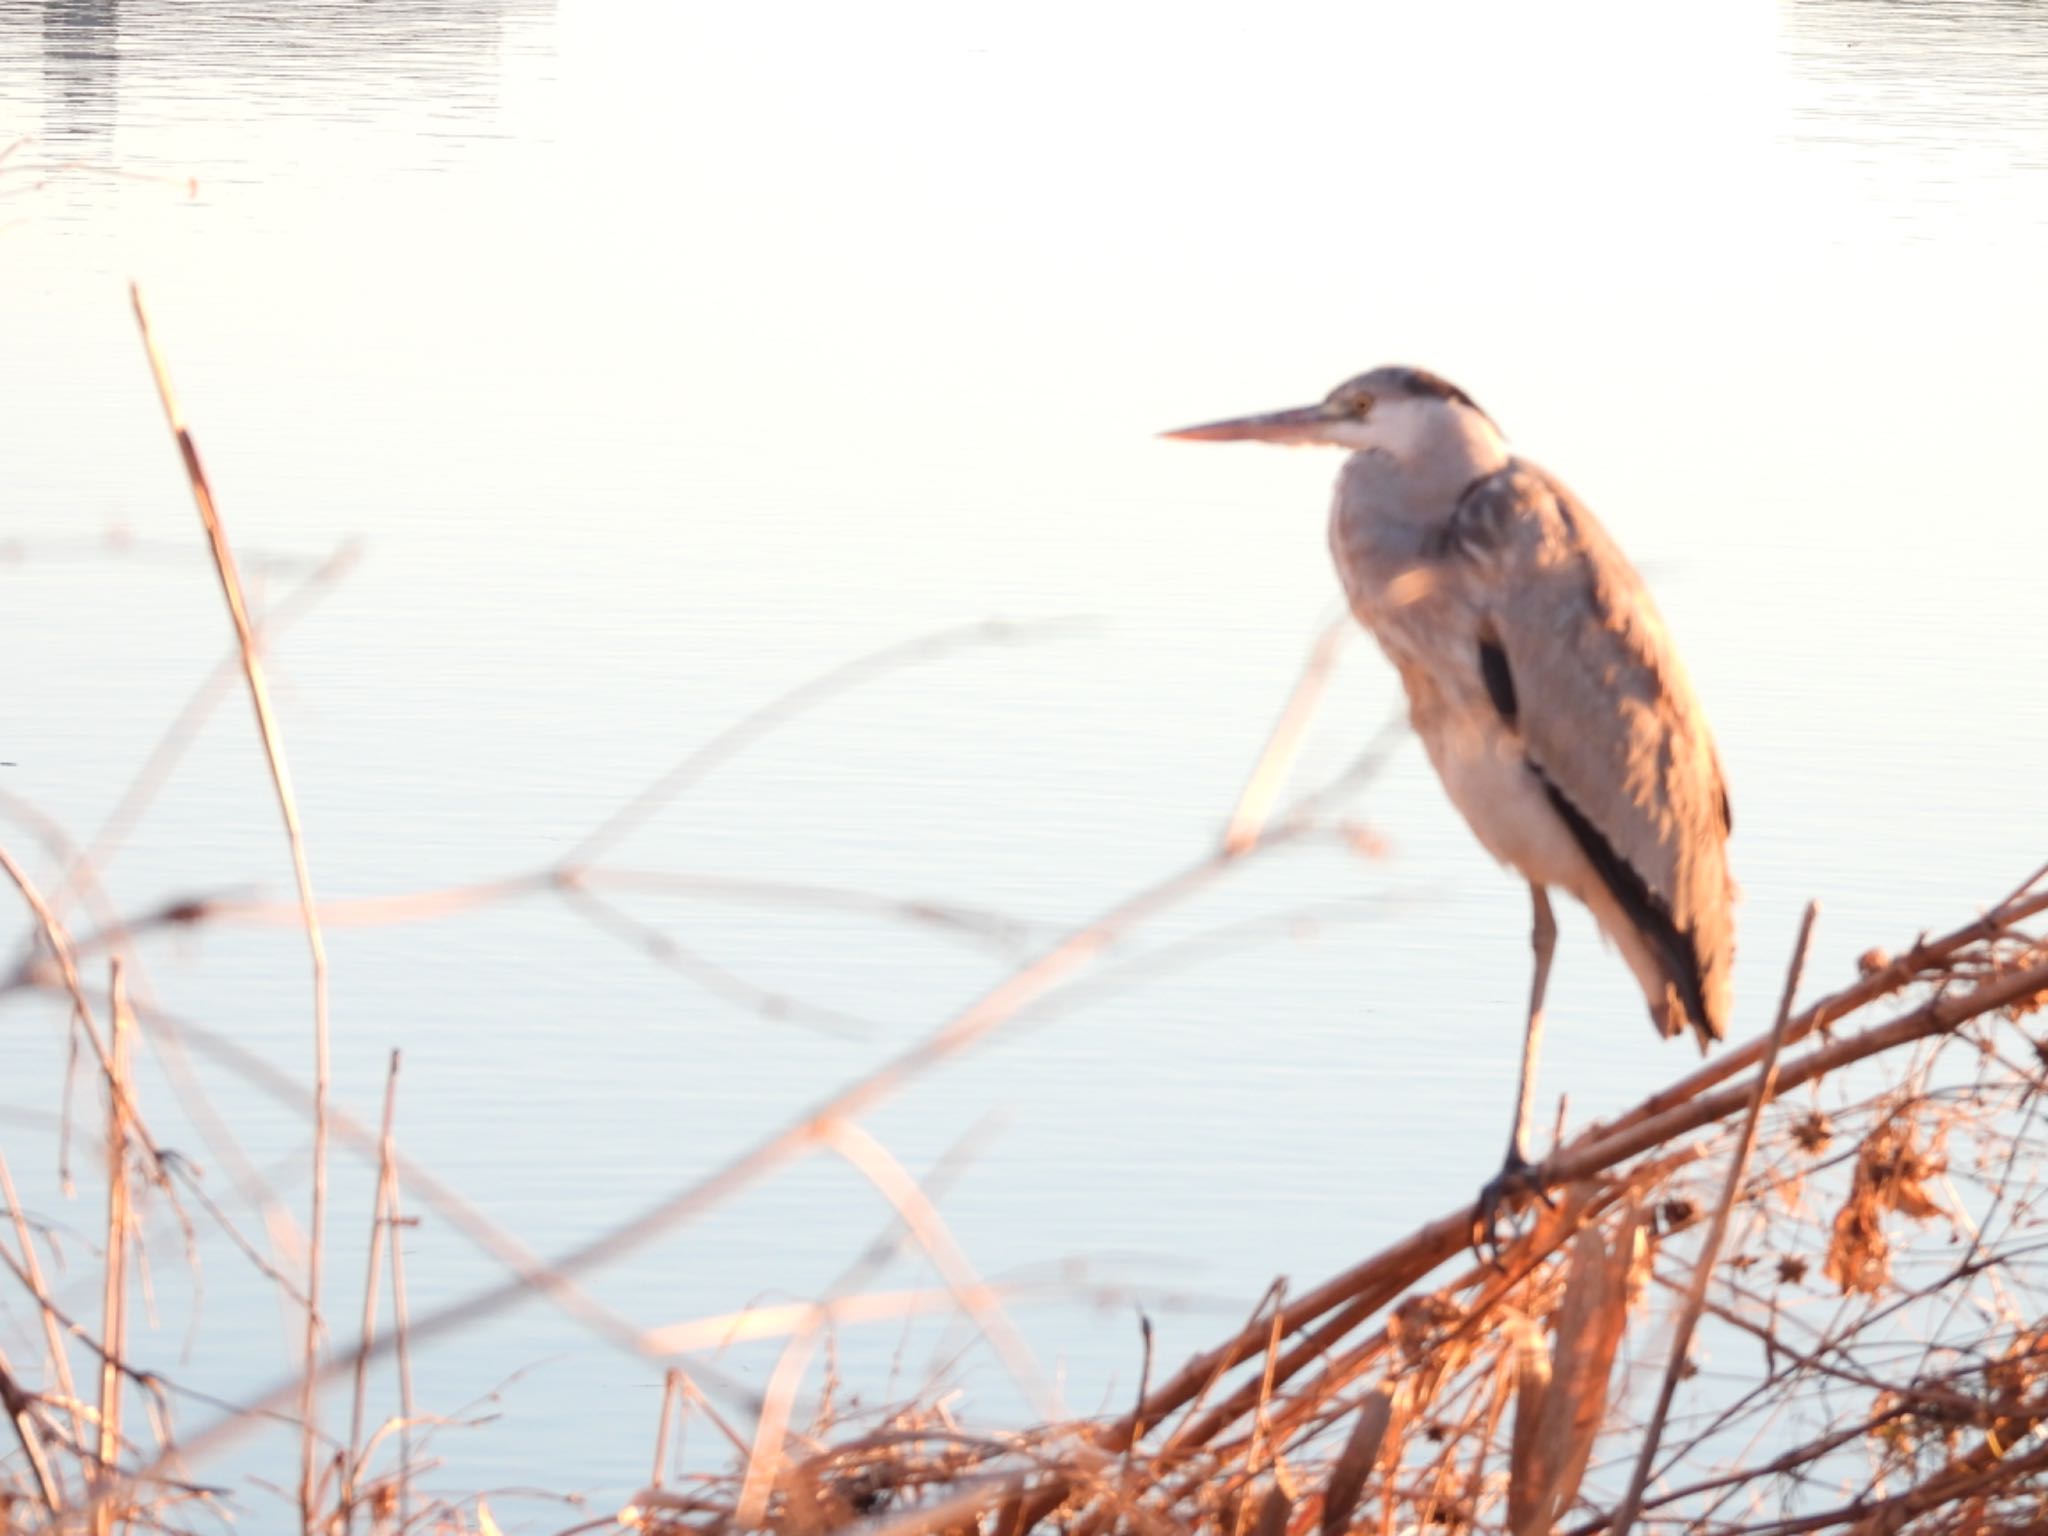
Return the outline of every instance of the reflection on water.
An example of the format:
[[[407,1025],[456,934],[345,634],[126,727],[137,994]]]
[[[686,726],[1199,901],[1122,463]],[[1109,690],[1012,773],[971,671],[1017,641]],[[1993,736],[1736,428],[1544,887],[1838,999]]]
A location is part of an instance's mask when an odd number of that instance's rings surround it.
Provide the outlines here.
[[[122,152],[149,158],[151,130],[198,115],[246,125],[270,116],[352,124],[389,109],[419,109],[451,131],[466,123],[472,132],[495,108],[500,64],[509,34],[542,28],[553,14],[553,0],[374,0],[296,4],[256,14],[237,8],[167,0],[45,0],[0,11],[0,102],[40,98],[38,133],[70,153],[113,149],[119,124],[130,130]],[[40,59],[39,89],[30,90],[21,74]]]
[[[400,1144],[543,1252],[560,1252],[657,1201],[956,1010],[1002,974],[1002,954],[874,913],[970,909],[1056,933],[1208,848],[1334,591],[1319,516],[1333,465],[1309,456],[1176,453],[1151,431],[1300,396],[1396,356],[1444,368],[1589,499],[1654,580],[1712,716],[1739,802],[1740,1015],[1768,1013],[1791,926],[1810,895],[1828,903],[1812,976],[1976,906],[2036,864],[2048,713],[2017,658],[2048,652],[2048,522],[2034,488],[2048,318],[2048,37],[2017,4],[1490,8],[1304,3],[1286,25],[1105,11],[1083,41],[1041,9],[676,7],[426,3],[288,5],[259,21],[212,3],[0,6],[0,143],[40,138],[0,167],[0,644],[0,783],[84,838],[110,814],[226,638],[121,292],[139,275],[247,566],[269,602],[344,537],[363,536],[361,568],[273,644],[279,696],[321,892],[367,898],[546,867],[668,766],[753,708],[860,652],[989,617],[1100,616],[1097,627],[894,674],[751,743],[615,851],[625,870],[696,876],[689,893],[621,879],[616,900],[673,945],[589,927],[545,900],[333,935],[337,1094],[374,1116],[388,1049],[405,1049]],[[1251,866],[1155,929],[1135,971],[907,1092],[869,1126],[919,1170],[1007,1115],[945,1209],[986,1273],[1102,1281],[1022,1318],[1082,1409],[1129,1394],[1140,1300],[1168,1358],[1244,1312],[1275,1272],[1315,1276],[1471,1193],[1506,1131],[1526,979],[1526,898],[1479,854],[1412,748],[1362,798],[1371,836]],[[442,1440],[450,1487],[511,1480],[624,1488],[642,1469],[658,1388],[546,1308],[530,1308],[423,1356],[421,1395],[450,1410],[537,1361],[488,1432]],[[809,1164],[597,1281],[608,1303],[650,1326],[817,1291],[891,1219],[850,1174]],[[230,700],[104,870],[115,905],[139,913],[200,893],[289,892],[262,762]],[[304,959],[289,930],[214,927],[144,943],[133,983],[303,1080]],[[1543,1091],[1598,1116],[1671,1075],[1622,966],[1565,912]],[[18,1177],[66,1220],[36,1086],[62,1080],[62,1013],[0,1001],[0,1136]],[[270,1382],[287,1354],[237,1253],[210,1251],[192,1384],[231,1399]],[[1003,1402],[942,1329],[843,1341],[843,1374],[878,1400],[937,1373]],[[1299,782],[1335,778],[1388,711],[1392,678],[1356,646],[1328,694]],[[298,1168],[303,1125],[224,1075],[207,1079],[259,1170]],[[493,1281],[495,1266],[431,1220],[408,1252],[421,1309]],[[872,1038],[813,1037],[781,997],[875,1022]],[[334,1210],[368,1212],[368,1178],[340,1164]],[[176,1353],[188,1298],[169,1292],[153,1352]],[[759,897],[792,887],[877,897],[814,906]],[[134,531],[128,558],[84,558],[110,524]],[[758,1388],[773,1358],[739,1351],[720,1365]]]
[[[1784,59],[1798,86],[1791,109],[1791,136],[1797,142],[1839,154],[1904,223],[1929,216],[1928,206],[1979,202],[1992,187],[2030,177],[2034,186],[2010,189],[2023,210],[2039,217],[2042,179],[2048,172],[2048,52],[2041,8],[2030,0],[1964,3],[1953,0],[1902,7],[1875,0],[1801,0],[1782,9]],[[1937,231],[1921,227],[1914,233],[1930,239]]]
[[[89,148],[103,148],[112,135],[115,117],[119,61],[118,46],[119,0],[45,0],[42,6],[43,132],[51,138]]]

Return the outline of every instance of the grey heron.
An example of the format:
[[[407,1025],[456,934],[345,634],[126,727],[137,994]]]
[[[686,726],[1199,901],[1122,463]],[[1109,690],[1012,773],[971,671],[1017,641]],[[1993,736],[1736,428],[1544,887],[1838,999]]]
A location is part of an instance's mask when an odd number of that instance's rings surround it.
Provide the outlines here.
[[[1547,891],[1560,887],[1586,906],[1641,985],[1655,1029],[1667,1039],[1690,1027],[1703,1050],[1724,1036],[1730,1005],[1734,892],[1725,852],[1732,819],[1722,771],[1706,718],[1644,583],[1591,513],[1548,472],[1511,454],[1494,421],[1462,389],[1423,369],[1385,366],[1344,382],[1318,404],[1167,432],[1169,438],[1345,448],[1330,515],[1329,542],[1352,611],[1399,671],[1415,731],[1451,800],[1487,851],[1529,883],[1534,964],[1513,1130],[1502,1170],[1482,1188],[1474,1229],[1491,1241],[1499,1205],[1510,1196],[1544,1192],[1540,1171],[1530,1163],[1529,1125],[1555,927]]]

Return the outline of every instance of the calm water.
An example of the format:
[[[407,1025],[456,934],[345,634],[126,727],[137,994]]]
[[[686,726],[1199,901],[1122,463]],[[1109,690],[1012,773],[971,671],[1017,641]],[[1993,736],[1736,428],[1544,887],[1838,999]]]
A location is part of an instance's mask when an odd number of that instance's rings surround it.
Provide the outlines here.
[[[386,895],[541,869],[692,748],[783,691],[881,645],[980,619],[1087,620],[892,673],[800,717],[719,768],[606,855],[618,869],[794,882],[988,909],[1036,943],[1199,856],[1212,841],[1334,595],[1321,519],[1333,459],[1157,443],[1160,427],[1303,401],[1378,360],[1444,370],[1594,503],[1654,583],[1714,718],[1738,805],[1744,1030],[1761,1025],[1802,902],[1826,903],[1816,977],[1985,903],[2042,858],[2048,501],[2036,462],[2048,403],[2048,46],[2036,8],[2008,4],[1529,8],[1346,6],[1079,13],[904,6],[846,12],[417,3],[295,7],[263,25],[200,3],[79,3],[0,9],[0,190],[0,613],[4,845],[54,884],[22,804],[89,840],[226,643],[226,626],[130,323],[123,284],[140,279],[253,584],[272,602],[349,540],[361,561],[275,648],[276,683],[322,896]],[[1525,976],[1525,896],[1477,851],[1408,743],[1351,808],[1388,846],[1373,860],[1330,841],[1257,861],[1143,933],[1162,959],[917,1082],[865,1123],[916,1171],[974,1138],[943,1208],[979,1268],[1027,1285],[1017,1316],[1072,1405],[1122,1404],[1135,1384],[1137,1304],[1159,1317],[1166,1356],[1203,1343],[1283,1272],[1305,1284],[1470,1194],[1505,1135]],[[679,971],[548,898],[332,936],[337,1101],[373,1118],[388,1050],[406,1052],[398,1129],[410,1153],[541,1253],[564,1251],[685,1184],[944,1019],[1008,968],[1002,946],[812,901],[636,892],[618,906],[688,952]],[[538,1304],[457,1336],[420,1359],[423,1404],[492,1421],[439,1436],[443,1491],[526,1483],[617,1498],[651,1455],[658,1378]],[[816,1158],[600,1274],[592,1289],[645,1326],[821,1292],[888,1221],[860,1176]],[[246,707],[229,697],[102,872],[124,912],[201,892],[286,898],[291,878]],[[223,924],[139,947],[148,995],[304,1079],[310,1055],[304,950],[290,930]],[[289,1323],[225,1240],[202,1241],[202,1291],[164,1237],[144,1363],[229,1400],[271,1384],[289,1358]],[[1566,917],[1544,1082],[1579,1121],[1630,1100],[1686,1064],[1654,1041],[1622,967]],[[0,1138],[30,1205],[76,1258],[98,1223],[96,1193],[56,1189],[62,1012],[19,993],[0,1003]],[[849,1329],[838,1368],[867,1403],[957,1380],[970,1419],[1018,1411],[1004,1376],[954,1326]],[[1304,786],[1338,773],[1394,705],[1392,674],[1362,645],[1350,653],[1299,772]],[[253,1164],[301,1203],[304,1124],[220,1067],[199,1074]],[[431,1211],[408,1247],[416,1314],[489,1283],[496,1271]],[[350,1332],[370,1190],[352,1162],[336,1170],[333,1317]],[[251,1233],[261,1226],[155,1066],[144,1097]],[[28,1314],[9,1301],[0,1340],[33,1360]],[[570,1516],[507,1497],[496,1508],[539,1531]],[[242,1484],[251,1529],[284,1519],[276,1497]],[[721,1361],[758,1389],[773,1352]],[[220,1475],[283,1465],[244,1447]]]

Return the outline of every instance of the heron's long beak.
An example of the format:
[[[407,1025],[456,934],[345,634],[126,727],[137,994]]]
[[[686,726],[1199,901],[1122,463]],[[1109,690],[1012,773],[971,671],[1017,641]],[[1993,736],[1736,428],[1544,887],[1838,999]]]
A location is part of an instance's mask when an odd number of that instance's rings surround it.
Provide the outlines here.
[[[1331,419],[1321,404],[1305,407],[1226,420],[1169,431],[1160,435],[1169,439],[1212,442],[1255,441],[1286,445],[1305,445],[1327,443]]]

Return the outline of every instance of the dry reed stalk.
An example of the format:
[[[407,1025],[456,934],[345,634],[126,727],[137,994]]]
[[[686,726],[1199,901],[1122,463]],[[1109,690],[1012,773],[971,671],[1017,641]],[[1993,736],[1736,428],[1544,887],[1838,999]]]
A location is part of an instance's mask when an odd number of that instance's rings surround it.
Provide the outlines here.
[[[1136,1411],[1141,1417],[1134,1439],[1141,1439],[1146,1428],[1142,1420],[1143,1406],[1150,1394],[1154,1364],[1155,1330],[1151,1319],[1140,1306],[1137,1313],[1141,1343],[1141,1351],[1136,1394]],[[1128,1464],[1132,1448],[1126,1447],[1123,1453]]]
[[[399,1385],[400,1409],[398,1429],[397,1528],[402,1534],[411,1527],[410,1499],[413,1462],[412,1427],[417,1419],[409,1342],[409,1311],[403,1256],[403,1233],[408,1221],[402,1214],[400,1181],[395,1175],[398,1163],[394,1136],[387,1153],[380,1148],[380,1160],[388,1156],[395,1173],[388,1186],[384,1220],[389,1237],[390,1281],[392,1287],[394,1355]]]
[[[1475,1480],[1469,1488],[1463,1482],[1458,1463],[1460,1453],[1469,1445],[1477,1445],[1477,1459],[1483,1462],[1492,1434],[1482,1426],[1496,1425],[1502,1403],[1497,1381],[1484,1375],[1470,1374],[1463,1383],[1451,1382],[1441,1396],[1435,1395],[1445,1384],[1444,1377],[1455,1376],[1469,1360],[1469,1351],[1465,1361],[1456,1365],[1449,1362],[1409,1380],[1421,1380],[1427,1394],[1424,1405],[1432,1411],[1426,1437],[1440,1441],[1441,1446],[1411,1499],[1426,1524],[1456,1524],[1470,1519],[1477,1506],[1479,1483]],[[1395,1456],[1399,1456],[1405,1435],[1393,1441]],[[1383,1511],[1382,1529],[1391,1528],[1390,1512]],[[1453,1421],[1451,1417],[1462,1398],[1464,1406]]]
[[[1250,1446],[1246,1457],[1247,1475],[1256,1475],[1263,1465],[1269,1434],[1268,1414],[1272,1403],[1280,1339],[1280,1312],[1276,1305],[1264,1354],[1264,1367],[1260,1378],[1258,1395],[1252,1411],[1253,1425]]]
[[[679,1402],[686,1409],[681,1383],[683,1374],[673,1368],[664,1373],[663,1389],[656,1436],[654,1457],[648,1484],[649,1488],[660,1489],[664,1483]]]
[[[974,1324],[1009,1369],[1018,1386],[1050,1422],[1067,1417],[992,1290],[975,1271],[926,1194],[886,1149],[854,1122],[828,1119],[816,1126],[817,1139],[849,1163],[887,1199],[903,1228],[916,1240],[945,1281],[950,1299]],[[783,1480],[783,1442],[794,1397],[819,1338],[832,1321],[832,1300],[811,1305],[777,1363],[748,1455],[736,1517],[745,1525],[757,1525],[765,1518],[770,1494]]]
[[[149,1037],[180,1093],[180,1101],[208,1143],[228,1167],[238,1189],[265,1217],[280,1252],[295,1249],[297,1232],[268,1183],[250,1163],[191,1070],[175,1032],[161,1030]],[[52,909],[37,921],[57,969],[60,983],[78,1008],[82,985],[77,974],[78,958],[94,949],[112,945],[92,942],[130,929],[116,916],[87,859],[66,843],[64,852],[70,885],[106,914],[100,931],[81,947],[58,922]],[[276,1270],[246,1242],[186,1165],[160,1158],[148,1131],[129,1104],[129,1127],[146,1154],[146,1167],[182,1224],[186,1223],[172,1175],[182,1171],[186,1187],[261,1271],[276,1280]],[[15,976],[0,986],[0,994],[27,985],[48,984],[32,954],[17,967]],[[63,1106],[68,1117],[70,1101],[68,1083]],[[24,889],[33,909],[37,905],[33,891]],[[68,1146],[68,1120],[59,1147]],[[296,1300],[298,1293],[286,1282],[281,1282]]]
[[[317,1385],[320,1375],[321,1316],[320,1311],[328,1153],[329,1039],[327,960],[302,830],[281,734],[270,703],[266,675],[232,550],[193,439],[174,394],[165,361],[154,340],[138,284],[130,284],[131,299],[143,345],[167,423],[178,448],[241,653],[242,666],[291,855],[311,962],[314,1014],[313,1140],[303,1365],[299,1410],[303,1425],[299,1496],[301,1523],[305,1536],[314,1536],[317,1523],[313,1503],[318,1434]]]
[[[1226,1347],[1215,1361],[1213,1369],[1197,1384],[1191,1395],[1166,1405],[1166,1412],[1185,1408],[1181,1423],[1167,1433],[1163,1450],[1170,1453],[1179,1442],[1187,1426],[1232,1369],[1253,1357],[1254,1339],[1270,1339],[1272,1332],[1270,1314],[1285,1296],[1287,1283],[1283,1275],[1272,1281],[1251,1310],[1248,1319],[1231,1343],[1243,1348]],[[1127,1417],[1133,1422],[1153,1422],[1150,1408],[1160,1400],[1156,1390],[1142,1399]],[[1192,1365],[1191,1361],[1181,1374],[1187,1375]],[[1119,1450],[1130,1450],[1131,1446],[1118,1446]]]
[[[5,1412],[31,1473],[45,1515],[54,1520],[63,1510],[62,1495],[45,1453],[34,1416],[35,1397],[21,1386],[14,1374],[4,1350],[0,1350],[0,1410]]]
[[[833,1118],[820,1124],[820,1139],[866,1178],[885,1199],[931,1261],[956,1302],[1004,1364],[1027,1400],[1047,1423],[1064,1421],[1069,1415],[1020,1334],[1000,1304],[997,1291],[982,1279],[926,1194],[886,1147],[852,1120]]]
[[[126,1091],[114,1069],[107,1042],[102,1037],[66,932],[34,882],[4,847],[0,847],[0,866],[20,892],[36,920],[40,932],[58,964],[63,987],[73,1007],[73,1022],[92,1049],[104,1080],[113,1086],[109,1090],[122,1099],[129,1129],[147,1153],[153,1170],[162,1168],[155,1140],[150,1137],[134,1105],[126,1101]]]
[[[1,1249],[0,1255],[10,1259],[9,1268],[18,1268],[21,1281],[38,1306],[51,1373],[69,1410],[74,1444],[83,1445],[86,1441],[86,1420],[71,1369],[60,1320],[52,1302],[24,1210],[18,1197],[5,1155],[0,1152],[0,1198],[4,1198],[21,1255],[18,1265]]]
[[[643,1336],[652,1348],[666,1354],[693,1348],[723,1348],[740,1339],[790,1335],[793,1348],[782,1357],[788,1362],[799,1344],[807,1357],[814,1335],[835,1330],[840,1323],[872,1317],[905,1317],[941,1306],[961,1308],[959,1285],[968,1277],[954,1275],[955,1287],[943,1291],[857,1294],[852,1290],[892,1259],[903,1236],[914,1236],[912,1217],[936,1223],[935,1196],[955,1177],[987,1129],[983,1121],[946,1151],[923,1186],[892,1199],[893,1221],[828,1288],[820,1301],[746,1309],[742,1312],[654,1330]],[[761,1406],[755,1442],[750,1446],[730,1426],[685,1372],[672,1368],[664,1374],[669,1389],[681,1391],[683,1404],[695,1403],[750,1469],[771,1464],[779,1455],[791,1396],[771,1390]],[[969,1286],[968,1312],[997,1304],[993,1287],[983,1299]],[[811,1479],[809,1462],[790,1470],[793,1479]],[[646,1503],[659,1491],[659,1475],[638,1502]],[[663,1434],[656,1449],[658,1468],[667,1438]]]
[[[1270,816],[1271,809],[1295,761],[1339,653],[1354,628],[1348,615],[1328,623],[1319,635],[1233,811],[1224,834],[1223,849],[1232,856],[1243,856],[1255,847]]]
[[[368,1250],[360,1335],[365,1347],[375,1336],[384,1240],[389,1224],[389,1210],[395,1178],[393,1159],[393,1127],[401,1054],[396,1048],[390,1053],[379,1140],[379,1155]],[[352,1528],[363,1463],[363,1429],[367,1395],[368,1347],[359,1351],[353,1384],[349,1439],[342,1465],[340,1504],[344,1532]]]
[[[0,789],[0,810],[29,830],[55,863],[68,871],[79,868],[85,856],[65,829],[25,798]],[[102,926],[119,924],[121,917],[104,887],[87,868],[77,883]],[[14,990],[29,973],[38,972],[45,981],[50,974],[48,963],[40,963],[35,942],[43,925],[39,919],[38,930],[24,945],[7,990]],[[74,962],[82,960],[88,952],[67,930],[66,935]],[[61,902],[56,895],[44,895],[53,923],[58,922]]]
[[[115,1522],[114,1470],[120,1455],[123,1384],[118,1363],[126,1359],[126,1278],[129,1234],[133,1224],[127,1177],[127,1126],[124,1106],[130,1097],[129,1065],[133,1023],[128,1007],[121,960],[117,956],[110,964],[111,1055],[107,1112],[107,1195],[97,1453],[92,1519],[95,1536],[109,1536]]]
[[[1512,1350],[1503,1350],[1487,1391],[1484,1423],[1476,1435],[1468,1437],[1472,1443],[1471,1458],[1465,1477],[1465,1485],[1470,1491],[1470,1506],[1476,1512],[1484,1504],[1487,1485],[1486,1465],[1498,1444],[1499,1430],[1512,1405],[1519,1408],[1519,1378]]]
[[[961,1290],[945,1286],[837,1293],[820,1300],[765,1304],[648,1328],[639,1335],[647,1356],[668,1357],[697,1351],[724,1349],[740,1343],[787,1337],[816,1325],[827,1327],[905,1320],[961,1310],[963,1301],[978,1311],[999,1305],[1021,1287],[986,1283]]]
[[[780,1355],[765,1391],[753,1441],[748,1450],[734,1517],[742,1529],[759,1529],[765,1521],[769,1499],[785,1467],[784,1444],[796,1395],[819,1340],[819,1327],[814,1323],[792,1335]]]
[[[1355,1422],[1326,1481],[1319,1527],[1322,1536],[1342,1536],[1365,1491],[1367,1481],[1378,1462],[1393,1413],[1393,1394],[1384,1384],[1368,1393],[1357,1409]]]
[[[743,1458],[751,1451],[748,1442],[722,1413],[687,1371],[677,1370],[685,1396],[708,1421],[737,1456]]]
[[[1706,1297],[1706,1290],[1726,1232],[1728,1220],[1755,1148],[1762,1109],[1775,1092],[1779,1057],[1811,942],[1819,904],[1810,902],[1805,910],[1788,969],[1777,1015],[1764,1049],[1762,1064],[1739,1138],[1731,1158],[1712,1223],[1696,1259],[1692,1284],[1680,1315],[1650,1425],[1644,1435],[1627,1490],[1616,1509],[1611,1528],[1614,1536],[1626,1536],[1638,1513],[1674,1395]]]

